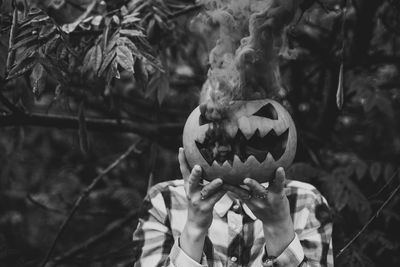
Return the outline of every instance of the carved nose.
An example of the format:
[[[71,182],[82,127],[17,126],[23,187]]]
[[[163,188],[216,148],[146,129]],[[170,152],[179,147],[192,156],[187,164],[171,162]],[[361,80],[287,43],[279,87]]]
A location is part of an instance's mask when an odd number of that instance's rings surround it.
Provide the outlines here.
[[[220,107],[216,104],[210,101],[208,101],[208,102],[200,104],[199,108],[200,110],[201,115],[205,121],[210,121],[208,122],[214,121],[218,121],[222,119],[223,119],[224,112],[223,107]]]

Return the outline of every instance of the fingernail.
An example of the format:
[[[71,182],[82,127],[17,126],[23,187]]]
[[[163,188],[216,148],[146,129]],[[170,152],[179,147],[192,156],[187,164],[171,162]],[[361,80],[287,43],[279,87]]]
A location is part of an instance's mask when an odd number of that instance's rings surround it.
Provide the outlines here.
[[[200,172],[201,171],[201,167],[199,165],[195,165],[194,168],[194,169],[196,172]]]
[[[181,147],[179,147],[179,152],[182,152],[183,150],[183,148]]]
[[[245,178],[243,182],[246,184],[250,182],[250,179],[249,178]]]

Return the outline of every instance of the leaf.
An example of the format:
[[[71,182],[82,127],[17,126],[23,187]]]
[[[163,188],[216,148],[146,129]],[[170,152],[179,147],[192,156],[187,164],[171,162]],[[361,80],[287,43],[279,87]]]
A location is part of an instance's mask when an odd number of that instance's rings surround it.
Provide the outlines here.
[[[115,47],[120,36],[121,35],[117,32],[116,32],[109,41],[106,48],[106,53],[110,51]]]
[[[118,16],[117,15],[113,15],[112,18],[113,22],[117,25],[121,24],[120,23],[120,20]]]
[[[375,101],[376,99],[373,93],[372,93],[368,95],[365,100],[364,107],[364,111],[367,112],[371,111],[372,109],[375,105]]]
[[[90,58],[91,64],[95,73],[97,73],[101,66],[102,62],[102,52],[101,47],[100,45],[96,45],[94,50],[91,56],[91,60]]]
[[[39,33],[39,40],[47,38],[52,34],[55,32],[56,28],[57,27],[53,24],[48,24],[50,25],[46,25],[42,27]]]
[[[148,81],[149,76],[144,64],[141,60],[136,60],[134,66],[135,75],[135,79],[139,87],[140,86],[144,91],[147,87]]]
[[[32,35],[34,36],[30,36],[21,40],[16,43],[11,47],[11,51],[15,50],[21,47],[31,43],[38,40],[38,39],[36,35]]]
[[[336,103],[339,110],[341,110],[343,105],[343,101],[344,95],[343,90],[344,92],[343,79],[343,70],[344,66],[343,65],[343,61],[340,66],[339,76],[338,81],[338,85],[336,97]]]
[[[393,109],[391,100],[390,100],[382,94],[381,93],[377,93],[375,96],[375,100],[374,102],[375,106],[379,109],[380,112],[391,118],[394,118],[394,111]]]
[[[170,89],[169,84],[169,76],[167,73],[163,73],[161,78],[161,82],[159,87],[157,91],[157,98],[159,105],[161,105],[164,99],[168,94]]]
[[[101,76],[104,72],[105,70],[110,64],[114,59],[116,56],[116,52],[117,51],[113,50],[112,51],[108,53],[104,60],[98,73],[98,76]]]
[[[338,192],[337,192],[334,204],[335,204],[335,207],[340,211],[347,205],[349,198],[349,196],[345,188],[343,188]]]
[[[377,162],[375,162],[371,165],[370,170],[370,174],[373,181],[376,182],[378,179],[380,175],[382,167],[381,163]]]
[[[148,86],[148,90],[146,92],[145,97],[151,97],[155,96],[155,97],[160,105],[167,94],[169,90],[169,85],[168,76],[163,73],[159,72],[157,72],[151,79]]]
[[[18,64],[13,66],[9,72],[6,79],[8,80],[13,79],[21,75],[22,75],[33,68],[36,63],[36,58],[29,57],[22,61]]]
[[[69,33],[73,32],[80,23],[88,17],[88,16],[94,8],[96,6],[97,0],[92,0],[90,4],[88,4],[85,11],[73,22],[69,24],[64,24],[62,27],[62,28],[64,32]]]
[[[392,179],[395,174],[396,174],[393,166],[391,163],[387,163],[385,166],[384,171],[384,178],[386,182],[387,180],[387,182],[391,179]]]
[[[364,177],[366,173],[368,168],[367,164],[363,161],[362,160],[358,160],[355,164],[356,165],[355,167],[356,173],[358,180],[360,180]]]
[[[82,102],[79,107],[78,116],[79,130],[79,139],[81,151],[86,155],[89,149],[89,145],[88,138],[87,129],[85,117],[84,108],[84,103]]]
[[[117,56],[116,58],[119,65],[123,68],[130,72],[134,73],[134,67],[133,69],[134,63],[134,59],[131,52],[128,47],[124,46],[117,46],[116,50]]]
[[[30,81],[32,88],[33,93],[34,93],[37,98],[41,95],[45,88],[46,82],[46,74],[47,74],[43,66],[39,63],[37,63],[34,67],[30,76]]]
[[[111,69],[110,67],[111,73],[111,77],[116,77],[114,78],[120,79],[120,72],[118,70],[118,65],[116,60],[114,60],[114,61],[111,65]]]
[[[68,82],[65,76],[64,75],[65,72],[63,72],[61,66],[59,65],[57,65],[57,61],[51,57],[49,56],[44,57],[46,58],[39,58],[37,59],[43,66],[46,69],[47,73],[53,77],[58,81],[65,84],[68,83]]]
[[[57,48],[58,44],[61,43],[61,39],[59,34],[57,34],[51,38],[45,45],[45,48],[44,53],[47,54],[52,53],[50,52]]]
[[[122,24],[126,24],[133,23],[137,22],[141,20],[138,16],[141,15],[137,12],[133,13],[124,17],[122,23]]]
[[[96,27],[99,27],[103,19],[103,16],[99,15],[96,16],[92,18],[94,19],[91,20],[91,24]]]
[[[120,34],[131,37],[145,37],[145,35],[142,31],[130,29],[121,29],[120,32]]]
[[[35,56],[37,52],[38,47],[36,44],[35,46],[31,46],[25,49],[20,53],[17,54],[17,58],[18,58],[15,63],[16,66],[18,64],[27,58],[29,58]]]
[[[60,97],[63,92],[63,85],[59,83],[56,87],[54,92],[55,96],[54,98],[57,99]]]
[[[82,71],[85,72],[89,70],[90,68],[92,55],[95,53],[95,46],[94,46],[90,48],[87,52],[84,58],[83,63]]]

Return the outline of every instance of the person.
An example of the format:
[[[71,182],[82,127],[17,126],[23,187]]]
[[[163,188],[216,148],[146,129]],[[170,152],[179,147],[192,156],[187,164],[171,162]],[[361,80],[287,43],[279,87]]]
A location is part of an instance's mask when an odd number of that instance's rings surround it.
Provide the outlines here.
[[[220,178],[203,185],[201,175],[201,167],[196,165],[191,171],[186,161],[183,148],[180,148],[178,158],[183,179],[164,182],[153,186],[144,200],[144,212],[133,235],[138,255],[134,267],[173,266],[180,267],[225,266],[333,266],[332,239],[332,222],[326,200],[312,185],[294,180],[287,180],[283,168],[277,169],[273,180],[269,183],[261,184],[250,178],[243,179],[247,190],[225,184]]]

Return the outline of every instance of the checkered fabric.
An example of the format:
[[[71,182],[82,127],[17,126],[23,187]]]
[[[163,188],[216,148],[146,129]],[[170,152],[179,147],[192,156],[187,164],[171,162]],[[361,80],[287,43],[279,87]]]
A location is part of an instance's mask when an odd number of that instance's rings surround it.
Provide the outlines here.
[[[134,267],[174,266],[179,267],[194,267],[207,266],[211,267],[234,266],[333,266],[332,239],[331,241],[332,223],[328,206],[326,200],[312,185],[292,180],[288,180],[285,188],[285,192],[289,200],[292,220],[295,228],[295,238],[283,252],[274,261],[266,260],[265,241],[262,222],[255,217],[248,207],[237,200],[231,199],[226,193],[214,207],[212,224],[208,231],[203,251],[202,261],[199,263],[191,259],[179,246],[179,237],[185,225],[187,216],[187,202],[182,179],[156,184],[149,192],[144,201],[144,211],[133,237],[138,250],[138,255]]]

